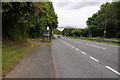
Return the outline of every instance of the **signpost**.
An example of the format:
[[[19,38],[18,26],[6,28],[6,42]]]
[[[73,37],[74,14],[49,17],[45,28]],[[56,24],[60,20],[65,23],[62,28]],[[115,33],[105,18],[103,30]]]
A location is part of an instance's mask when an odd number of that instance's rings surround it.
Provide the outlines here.
[[[49,30],[49,27],[47,27],[47,30]]]
[[[48,26],[46,31],[45,29],[43,32],[43,42],[50,42],[50,31]]]
[[[106,31],[104,31],[104,39],[105,37]]]

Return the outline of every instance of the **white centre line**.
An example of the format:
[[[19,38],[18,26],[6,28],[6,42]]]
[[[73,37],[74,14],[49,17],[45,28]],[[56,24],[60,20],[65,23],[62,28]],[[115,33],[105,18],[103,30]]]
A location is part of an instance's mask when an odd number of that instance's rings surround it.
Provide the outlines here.
[[[72,48],[75,48],[73,45]]]
[[[70,45],[68,43],[65,44]]]
[[[110,70],[119,75],[120,75],[120,73],[112,68],[108,66],[105,66],[106,68]]]
[[[80,49],[76,48],[77,51],[80,51],[78,50]]]
[[[82,54],[87,55],[85,52],[81,51]]]
[[[100,61],[94,58],[94,57],[90,56],[91,59],[97,62]]]
[[[65,44],[67,43],[65,42],[64,42]]]
[[[120,75],[120,73],[114,69],[108,66],[105,66],[105,67],[118,75]],[[73,48],[75,48],[78,52],[79,50],[80,49],[73,47],[75,46],[73,46],[62,40],[61,41],[65,43]],[[89,58],[97,62],[100,61],[91,56],[89,56]],[[87,45],[93,46],[96,47],[101,48],[103,47],[94,46],[96,45],[84,44]],[[81,51],[82,54],[87,55],[85,52]],[[104,47],[103,49],[105,49]]]

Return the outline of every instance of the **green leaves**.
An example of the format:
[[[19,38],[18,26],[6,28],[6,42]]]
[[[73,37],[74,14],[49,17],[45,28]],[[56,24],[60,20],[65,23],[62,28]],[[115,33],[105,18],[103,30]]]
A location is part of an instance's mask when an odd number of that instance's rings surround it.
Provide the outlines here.
[[[52,29],[56,28],[58,23],[57,20],[57,16],[54,11],[53,6],[51,2],[13,2],[15,3],[11,2],[3,2],[2,5],[2,19],[3,25],[2,23],[3,29],[3,38],[7,38],[6,37],[9,39],[15,39],[19,38],[19,36],[23,37],[21,38],[28,37],[29,34],[29,37],[38,37],[42,36],[42,31],[46,29],[47,26],[50,26],[51,30]]]
[[[89,28],[93,34],[91,35],[96,36],[98,36],[103,37],[104,31],[105,29],[107,31],[106,36],[106,37],[110,38],[111,37],[117,37],[118,38],[119,37],[120,39],[120,35],[117,35],[118,31],[118,27],[120,26],[118,26],[120,19],[120,2],[111,2],[113,3],[109,3],[103,4],[98,12],[94,14],[93,15],[92,17],[88,18],[87,22],[86,22]],[[95,26],[93,27],[90,26]]]

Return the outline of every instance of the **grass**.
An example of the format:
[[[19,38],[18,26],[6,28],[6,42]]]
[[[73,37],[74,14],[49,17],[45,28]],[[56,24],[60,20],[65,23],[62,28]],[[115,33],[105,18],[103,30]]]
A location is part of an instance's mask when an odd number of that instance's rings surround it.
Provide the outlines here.
[[[2,44],[2,76],[5,77],[7,73],[11,71],[15,66],[15,65],[19,63],[19,61],[27,55],[34,47],[38,45],[38,43],[36,43],[30,40],[29,40],[25,42],[19,42],[13,41],[15,42],[11,41],[3,41]]]
[[[91,40],[88,38],[82,39],[84,38],[79,38],[80,40],[84,40],[96,42],[108,44],[113,45],[117,45],[118,46],[119,45],[120,47],[120,44],[118,43],[110,42],[98,40]]]
[[[43,45],[51,45],[53,43],[49,42],[43,42],[41,38],[36,38],[34,39],[30,39],[30,41],[33,41],[39,43],[39,42]],[[53,39],[55,39],[54,37]]]
[[[49,42],[43,42],[40,44],[44,45],[48,45],[49,46],[53,43]]]

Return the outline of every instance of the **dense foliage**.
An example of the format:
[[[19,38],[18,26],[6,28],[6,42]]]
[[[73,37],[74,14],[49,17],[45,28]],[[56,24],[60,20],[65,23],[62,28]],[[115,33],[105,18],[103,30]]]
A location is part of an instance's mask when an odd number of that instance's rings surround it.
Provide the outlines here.
[[[48,25],[50,28],[50,30],[57,28],[58,23],[57,20],[57,16],[54,11],[54,9],[52,3],[53,2],[5,2],[3,3],[2,4],[2,34],[3,32],[2,37],[6,39],[6,38],[9,39],[23,39],[27,37],[35,38],[36,37],[41,37],[42,35],[42,33],[46,28]]]
[[[69,29],[65,28],[62,32],[63,35],[66,36],[81,37],[83,34],[84,30],[82,29]]]
[[[106,36],[104,37],[110,38],[114,37],[115,38],[120,38],[120,26],[119,28],[120,22],[120,2],[111,2],[113,3],[109,3],[103,4],[98,12],[94,14],[93,15],[92,17],[88,18],[87,23],[89,29],[92,35],[92,36],[97,37],[95,36],[103,37],[104,33],[105,30],[106,32]]]
[[[62,31],[58,30],[59,29],[54,29],[54,34],[62,35]]]

